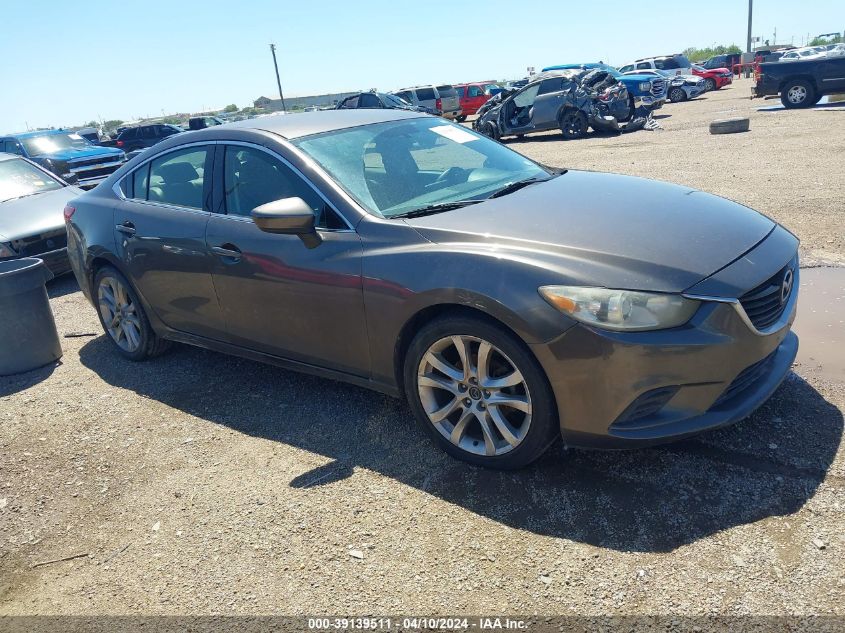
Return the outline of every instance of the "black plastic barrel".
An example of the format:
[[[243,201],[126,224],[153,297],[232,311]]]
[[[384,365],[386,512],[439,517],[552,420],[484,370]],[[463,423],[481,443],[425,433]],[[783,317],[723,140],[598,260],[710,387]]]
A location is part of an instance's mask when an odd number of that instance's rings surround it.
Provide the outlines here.
[[[56,361],[63,355],[45,285],[54,276],[39,258],[23,258],[15,260],[0,262],[0,376],[21,373]]]

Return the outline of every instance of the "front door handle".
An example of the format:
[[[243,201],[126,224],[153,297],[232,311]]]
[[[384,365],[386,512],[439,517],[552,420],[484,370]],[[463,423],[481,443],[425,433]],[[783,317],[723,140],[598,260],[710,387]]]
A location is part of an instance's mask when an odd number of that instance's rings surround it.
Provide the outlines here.
[[[239,261],[243,253],[233,245],[229,244],[222,246],[215,246],[210,249],[213,253],[219,256]]]
[[[125,221],[121,224],[116,225],[116,230],[127,235],[136,235],[136,229],[133,223],[129,221]]]

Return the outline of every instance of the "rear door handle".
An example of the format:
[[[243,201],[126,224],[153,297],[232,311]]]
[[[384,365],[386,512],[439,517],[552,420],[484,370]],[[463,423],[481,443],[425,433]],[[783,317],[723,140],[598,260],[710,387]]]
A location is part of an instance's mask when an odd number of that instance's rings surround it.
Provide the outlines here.
[[[125,221],[121,224],[115,226],[116,230],[127,235],[136,235],[136,229],[133,223],[129,221]]]
[[[213,253],[217,255],[225,258],[229,258],[235,260],[240,260],[242,253],[239,249],[233,245],[227,244],[223,246],[215,246],[210,249]],[[226,246],[231,247],[226,249]]]

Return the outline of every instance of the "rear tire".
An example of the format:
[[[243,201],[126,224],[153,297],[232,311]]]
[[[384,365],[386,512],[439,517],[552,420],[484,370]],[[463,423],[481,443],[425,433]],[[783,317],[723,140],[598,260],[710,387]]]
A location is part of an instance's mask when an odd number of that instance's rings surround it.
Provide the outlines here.
[[[808,107],[817,103],[819,99],[816,95],[816,91],[808,81],[800,79],[790,81],[782,87],[781,93],[780,97],[783,105],[788,109]]]
[[[524,343],[502,327],[483,318],[456,315],[443,317],[425,325],[411,342],[404,364],[404,383],[406,396],[417,421],[434,442],[453,457],[483,467],[507,470],[524,467],[539,458],[560,435],[555,399],[544,371]],[[506,399],[517,407],[505,404]]]
[[[153,331],[143,307],[137,294],[123,275],[112,266],[104,266],[96,273],[94,281],[94,298],[97,303],[97,313],[107,337],[122,356],[133,361],[141,361],[160,355],[170,347],[171,342],[161,338]]]
[[[561,116],[560,121],[560,128],[565,140],[573,140],[582,138],[587,135],[588,127],[588,122],[585,114],[579,110],[570,109],[565,111]]]

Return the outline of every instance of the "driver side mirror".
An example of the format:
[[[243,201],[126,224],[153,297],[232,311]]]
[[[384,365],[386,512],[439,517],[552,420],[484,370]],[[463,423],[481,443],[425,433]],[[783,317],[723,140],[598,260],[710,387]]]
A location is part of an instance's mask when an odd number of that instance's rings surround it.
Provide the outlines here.
[[[292,197],[275,200],[259,206],[250,213],[254,222],[261,230],[269,233],[302,235],[315,233],[315,216],[313,211],[305,201],[298,197]]]

